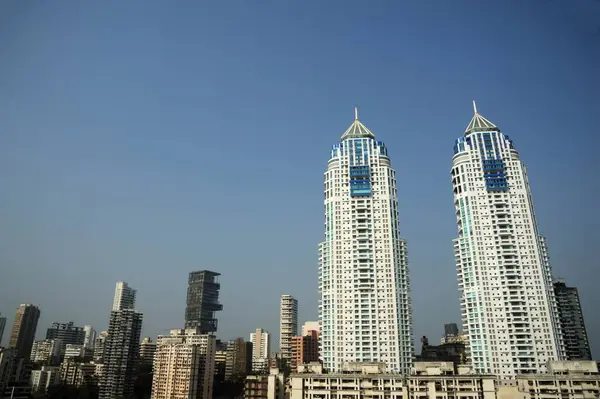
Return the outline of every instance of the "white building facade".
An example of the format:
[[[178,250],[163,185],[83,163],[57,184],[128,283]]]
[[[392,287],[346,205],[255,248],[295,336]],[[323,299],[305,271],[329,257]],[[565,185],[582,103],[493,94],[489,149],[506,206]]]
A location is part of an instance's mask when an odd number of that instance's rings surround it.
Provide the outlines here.
[[[112,310],[115,311],[127,309],[134,309],[135,307],[136,295],[137,291],[133,288],[129,287],[127,283],[119,280],[116,284]]]
[[[512,379],[516,374],[545,372],[548,360],[563,359],[563,347],[552,284],[552,278],[545,240],[539,234],[526,170],[511,139],[502,133],[499,128],[478,113],[474,104],[475,114],[462,137],[456,140],[451,172],[458,229],[458,236],[454,241],[463,328],[474,369],[479,372],[496,374],[502,379]]]
[[[255,372],[264,372],[269,370],[270,341],[270,334],[266,330],[258,328],[255,332],[250,334],[250,342],[252,342],[252,370]]]
[[[339,372],[345,362],[381,362],[386,364],[389,372],[409,373],[414,352],[411,296],[405,241],[400,238],[396,178],[385,144],[375,139],[375,135],[359,121],[355,111],[355,120],[331,151],[327,170],[324,175],[325,241],[319,244],[319,288],[320,294],[319,313],[321,348],[325,368],[331,372]]]

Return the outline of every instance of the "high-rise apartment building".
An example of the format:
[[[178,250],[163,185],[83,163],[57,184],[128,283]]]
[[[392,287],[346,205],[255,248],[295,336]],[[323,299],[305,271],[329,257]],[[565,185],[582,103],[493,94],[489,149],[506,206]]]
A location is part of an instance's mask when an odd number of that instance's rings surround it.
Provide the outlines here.
[[[298,302],[292,295],[282,295],[280,305],[280,357],[289,364],[292,358],[292,337],[298,335]]]
[[[554,281],[554,290],[557,303],[558,312],[562,335],[564,343],[566,360],[592,360],[592,357],[579,296],[577,288],[567,286],[564,281]]]
[[[220,311],[224,308],[219,302],[219,295],[220,285],[218,279],[219,273],[206,270],[191,272],[188,279],[187,304],[185,315],[185,324],[186,328],[199,328],[202,334],[213,333],[217,331],[218,321],[215,315],[215,311]]]
[[[464,136],[456,139],[451,173],[458,230],[458,236],[454,241],[461,305],[463,330],[468,337],[468,349],[474,369],[478,372],[493,373],[504,379],[511,379],[518,374],[541,372],[545,370],[547,361],[564,358],[546,242],[539,233],[526,169],[512,140],[495,125],[478,113],[475,107],[475,114],[465,130]]]
[[[10,338],[9,347],[16,349],[16,356],[28,360],[30,356],[40,315],[40,311],[38,307],[30,304],[22,304],[17,310],[13,327]]]
[[[157,345],[150,337],[144,337],[140,345],[140,352],[139,359],[140,357],[140,362],[148,364],[152,364],[153,363]]]
[[[339,372],[345,362],[384,362],[390,372],[408,373],[414,353],[410,284],[405,241],[400,238],[396,177],[386,146],[360,121],[355,109],[355,120],[342,136],[340,142],[332,147],[324,180],[325,241],[319,244],[319,312],[322,355],[325,369],[331,372]]]
[[[266,330],[258,328],[255,332],[250,334],[250,341],[252,344],[252,372],[269,372],[270,339],[270,334]]]
[[[126,309],[134,309],[135,307],[136,295],[137,291],[129,286],[126,282],[118,281],[116,284],[115,293],[114,297],[112,310],[115,311]]]
[[[73,321],[70,321],[66,323],[53,322],[51,327],[47,329],[46,339],[59,339],[64,345],[69,344],[79,345],[83,345],[85,340],[85,332],[83,327],[75,326]]]
[[[139,349],[143,315],[132,309],[124,309],[116,311],[112,311],[110,317],[108,332],[104,344],[104,369],[100,380],[99,399],[113,399],[121,396],[125,398],[132,398],[136,368],[139,363]]]
[[[170,335],[163,335],[158,337],[153,371],[152,394],[152,399],[194,398],[207,399],[212,398],[216,344],[216,340],[213,335],[201,334],[199,329],[172,330]]]
[[[96,332],[92,327],[91,325],[86,325],[83,327],[84,333],[84,340],[83,344],[85,348],[89,350],[93,350],[94,348],[96,336]]]

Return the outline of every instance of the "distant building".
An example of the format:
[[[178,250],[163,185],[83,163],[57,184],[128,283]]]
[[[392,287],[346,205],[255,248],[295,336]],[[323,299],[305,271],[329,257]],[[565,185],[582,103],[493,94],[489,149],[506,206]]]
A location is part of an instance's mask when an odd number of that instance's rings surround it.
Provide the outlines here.
[[[77,359],[81,361],[85,358],[87,353],[85,349],[84,345],[71,344],[67,344],[65,347],[64,358],[65,362],[68,359]]]
[[[96,336],[96,332],[92,327],[91,325],[85,325],[83,328],[85,332],[83,346],[87,349],[93,350],[94,348]]]
[[[224,307],[218,302],[220,286],[218,279],[219,273],[206,270],[191,272],[188,279],[187,304],[185,314],[185,328],[199,328],[202,334],[212,333],[217,332],[218,322],[214,312],[221,311]]]
[[[272,368],[268,374],[258,375],[250,375],[246,377],[244,384],[244,399],[285,399],[285,380],[284,373],[276,368]]]
[[[291,362],[292,352],[292,337],[298,335],[298,302],[292,295],[282,295],[280,305],[280,352],[281,358],[289,364]]]
[[[455,337],[459,334],[459,330],[457,324],[455,323],[449,323],[444,325],[444,336],[447,337]]]
[[[140,363],[153,364],[156,349],[157,345],[150,337],[144,337],[140,345]]]
[[[45,393],[50,386],[56,385],[60,383],[60,374],[59,367],[53,366],[42,366],[41,370],[32,370],[31,374],[30,385],[31,383],[32,392],[37,393]]]
[[[96,383],[95,379],[96,365],[93,363],[78,362],[72,359],[66,359],[61,365],[59,370],[61,383],[66,385],[79,386],[86,384],[94,384]],[[110,398],[114,398],[118,396],[113,396]],[[129,397],[124,395],[123,395],[125,397]]]
[[[217,346],[217,349],[215,353],[215,381],[223,382],[225,379],[227,359],[227,352],[226,348],[224,349]]]
[[[309,334],[302,336],[296,336],[292,337],[292,351],[291,368],[292,372],[297,371],[297,365],[315,362],[319,362],[319,336],[318,332],[310,329]]]
[[[158,337],[153,369],[152,398],[157,399],[188,398],[211,399],[214,374],[214,368],[216,345],[216,338],[212,335],[200,334],[200,328],[181,330],[172,330],[170,335],[162,335]]]
[[[33,344],[30,358],[32,362],[47,365],[49,366],[54,365],[58,365],[60,362],[62,352],[63,344],[61,340],[57,339],[47,339],[45,340],[37,341]]]
[[[238,338],[235,340],[229,341],[227,345],[226,363],[225,380],[231,380],[243,378],[252,371],[252,342],[247,342],[242,338]]]
[[[310,335],[311,330],[312,331],[317,331],[315,332],[319,333],[320,329],[318,321],[307,321],[303,324],[301,332],[302,336]]]
[[[132,309],[124,309],[117,311],[112,311],[110,317],[108,333],[105,340],[103,356],[104,366],[103,374],[100,380],[99,399],[113,399],[120,396],[127,398],[132,396],[136,369],[139,363],[139,349],[143,315]]]
[[[66,323],[53,322],[51,327],[47,329],[46,339],[59,339],[64,345],[71,344],[79,345],[83,345],[85,340],[85,332],[83,327],[75,326],[73,321],[70,321]]]
[[[554,291],[557,303],[558,312],[562,335],[565,348],[566,360],[592,360],[591,352],[577,287],[568,287],[564,281],[556,281],[554,284]]]
[[[250,334],[250,341],[252,344],[252,372],[269,372],[270,337],[270,334],[266,330],[258,328],[255,332]]]
[[[105,342],[108,332],[106,331],[101,331],[97,336],[94,343],[93,358],[94,362],[101,363],[103,363]]]
[[[429,344],[427,337],[423,336],[421,340],[422,346],[421,354],[416,356],[416,361],[421,362],[452,362],[458,365],[462,365],[466,363],[467,358],[465,344],[458,342],[448,343],[435,346]]]
[[[135,308],[136,296],[137,291],[129,286],[126,282],[118,281],[116,284],[112,310],[115,311]]]
[[[415,362],[409,375],[385,373],[386,367],[383,363],[345,363],[340,373],[323,374],[323,370],[320,364],[299,365],[298,373],[292,374],[290,378],[291,391],[290,399],[311,399],[319,397],[329,397],[334,394],[339,398],[355,398],[364,397],[384,399],[417,398],[463,398],[496,399],[495,375],[474,374],[469,366],[457,366],[450,362]]]
[[[40,311],[38,307],[30,304],[23,304],[16,310],[15,320],[10,338],[9,347],[16,349],[16,355],[27,360],[29,359],[34,340],[38,322],[40,315]]]

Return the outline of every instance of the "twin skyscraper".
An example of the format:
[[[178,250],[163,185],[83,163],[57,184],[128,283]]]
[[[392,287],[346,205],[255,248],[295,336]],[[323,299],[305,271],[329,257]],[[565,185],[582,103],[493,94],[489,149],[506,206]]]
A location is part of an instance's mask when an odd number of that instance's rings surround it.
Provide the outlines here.
[[[451,178],[458,230],[454,246],[459,285],[463,330],[468,339],[467,346],[473,369],[481,373],[492,373],[501,378],[510,378],[517,374],[543,372],[547,361],[564,359],[564,353],[551,272],[545,239],[539,235],[526,170],[513,143],[498,127],[478,113],[474,102],[474,115],[463,136],[455,141]],[[319,244],[319,309],[324,367],[331,371],[341,371],[346,362],[384,362],[390,372],[408,373],[414,356],[411,292],[405,243],[400,237],[396,177],[386,147],[359,119],[355,109],[355,120],[331,151],[324,179],[325,240]]]

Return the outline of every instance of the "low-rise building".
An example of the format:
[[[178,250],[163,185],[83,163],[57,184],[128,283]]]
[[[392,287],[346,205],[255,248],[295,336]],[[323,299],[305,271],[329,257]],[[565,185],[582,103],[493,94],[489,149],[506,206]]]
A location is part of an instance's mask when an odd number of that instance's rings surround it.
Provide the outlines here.
[[[544,374],[524,374],[517,376],[516,382],[516,386],[504,386],[499,388],[498,393],[499,399],[573,399],[600,398],[600,375],[598,371],[598,364],[594,361],[550,361],[548,364],[548,373]]]
[[[61,364],[59,372],[60,372],[60,382],[67,385],[80,386],[86,383],[96,383],[96,365],[93,363],[85,363],[77,362],[72,359],[68,359]]]
[[[384,364],[376,363],[349,363],[344,366],[342,373],[324,374],[322,367],[318,362],[305,365],[298,365],[298,372],[290,376],[291,392],[290,399],[395,399],[408,398],[412,399],[425,398],[431,399],[446,398],[461,398],[496,399],[495,376],[489,375],[475,374],[469,366],[458,366],[450,362],[416,362],[408,376],[386,373],[386,368]]]
[[[269,374],[255,375],[250,375],[246,377],[244,384],[244,399],[284,399],[285,395],[285,378],[283,372],[276,368],[271,368]]]

